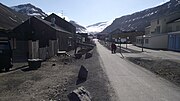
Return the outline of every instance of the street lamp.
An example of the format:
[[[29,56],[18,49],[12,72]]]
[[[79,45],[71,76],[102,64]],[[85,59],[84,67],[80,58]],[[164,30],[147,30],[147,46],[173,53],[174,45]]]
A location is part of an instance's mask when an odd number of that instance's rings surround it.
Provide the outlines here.
[[[120,54],[121,52],[121,37],[119,37],[119,41],[120,49]]]
[[[144,50],[143,51],[144,40],[144,35],[142,35],[141,43],[142,45],[142,53]]]
[[[127,45],[129,38],[130,37],[126,37],[126,48],[127,50]]]

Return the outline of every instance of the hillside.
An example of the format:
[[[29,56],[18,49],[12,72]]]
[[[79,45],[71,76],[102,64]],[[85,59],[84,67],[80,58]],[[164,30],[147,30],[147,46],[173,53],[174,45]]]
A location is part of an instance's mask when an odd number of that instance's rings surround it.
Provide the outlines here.
[[[140,31],[144,31],[145,27],[149,26],[150,25],[150,21],[154,19],[158,19],[157,18],[171,14],[171,13],[180,12],[180,0],[172,0],[168,2],[156,7],[148,9],[138,12],[134,13],[130,15],[123,16],[119,18],[116,18],[111,25],[107,27],[100,33],[105,34],[106,34],[111,32],[119,28],[120,30],[125,31],[130,31],[135,30]]]
[[[88,33],[92,34],[96,34],[102,31],[108,26],[112,23],[107,21],[105,22],[101,22],[87,26],[86,28],[88,32]]]
[[[80,25],[76,22],[71,20],[72,21],[68,21],[76,27],[76,33],[87,33],[87,29],[84,27]]]
[[[28,4],[24,4],[11,7],[11,9],[12,9],[22,14],[30,16],[35,16],[40,18],[44,18],[48,16],[45,12],[43,12],[40,8],[36,7],[33,5],[29,3]]]
[[[12,29],[20,24],[26,20],[27,20],[28,16],[24,15],[21,14],[16,12],[10,8],[0,3],[0,29],[3,29],[8,30]]]

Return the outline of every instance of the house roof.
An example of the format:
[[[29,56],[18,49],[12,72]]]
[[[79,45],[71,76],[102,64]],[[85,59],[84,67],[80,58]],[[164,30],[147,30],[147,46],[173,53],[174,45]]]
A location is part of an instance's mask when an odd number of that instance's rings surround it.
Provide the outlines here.
[[[44,19],[44,20],[51,21],[51,18],[55,18],[56,20],[55,19],[55,24],[59,26],[59,27],[64,29],[65,30],[69,32],[74,33],[76,32],[76,27],[74,25],[63,19],[57,15],[53,13],[52,14],[45,18]]]
[[[60,17],[54,13],[52,13],[52,14],[47,17],[54,16],[55,16],[55,17],[64,21],[70,25],[73,26],[75,26],[64,19]],[[45,20],[47,18],[46,16]]]
[[[33,17],[39,20],[48,25],[50,25],[48,26],[58,31],[65,32],[63,33],[73,34],[69,32],[60,27],[55,24],[55,26],[52,26],[52,23],[50,22],[37,17]]]
[[[143,38],[149,38],[153,37],[162,36],[169,35],[167,33],[165,34],[151,34],[143,35]],[[142,36],[138,36],[135,38],[142,38]]]
[[[180,31],[175,31],[177,32],[170,32],[167,34],[180,34]]]
[[[180,16],[179,18],[171,20],[172,21],[167,22],[167,24],[173,23],[176,22],[180,22]]]

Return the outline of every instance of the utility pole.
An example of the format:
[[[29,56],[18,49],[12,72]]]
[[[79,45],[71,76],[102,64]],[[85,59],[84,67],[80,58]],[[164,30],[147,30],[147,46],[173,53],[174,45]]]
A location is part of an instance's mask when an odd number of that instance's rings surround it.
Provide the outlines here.
[[[144,39],[143,34],[142,36],[141,42],[142,44],[142,53],[143,51]]]
[[[119,40],[120,48],[120,54],[121,52],[121,38],[119,36]]]
[[[126,48],[127,50],[127,46],[129,38],[130,37],[126,37]]]

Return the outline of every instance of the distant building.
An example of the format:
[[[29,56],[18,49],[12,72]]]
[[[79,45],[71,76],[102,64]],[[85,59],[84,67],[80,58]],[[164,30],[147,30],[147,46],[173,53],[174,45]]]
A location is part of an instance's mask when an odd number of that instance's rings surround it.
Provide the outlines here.
[[[180,16],[179,18],[174,20],[170,22],[168,22],[168,25],[167,25],[169,29],[167,30],[169,30],[168,35],[168,49],[171,50],[176,51],[180,51]]]
[[[88,33],[76,33],[76,34],[81,36],[81,42],[84,43],[88,42],[89,38],[88,40]]]
[[[170,39],[170,35],[172,37],[173,35],[172,34],[179,33],[176,31],[180,31],[179,28],[180,24],[178,19],[180,18],[180,13],[175,13],[173,14],[159,18],[159,19],[152,20],[150,26],[146,27],[145,30],[145,34],[144,36],[140,36],[136,37],[136,45],[138,46],[142,46],[143,43],[143,47],[154,49],[165,49],[175,50],[177,49],[172,49],[172,44],[177,44],[172,42],[174,41],[171,41],[175,39]]]
[[[117,39],[121,39],[121,43],[123,41],[124,42],[129,41],[129,43],[135,43],[136,41],[136,36],[142,35],[145,33],[142,31],[134,31],[136,30],[130,31],[123,31],[119,29],[117,29],[113,31],[109,34],[109,38],[111,38],[108,40]]]

